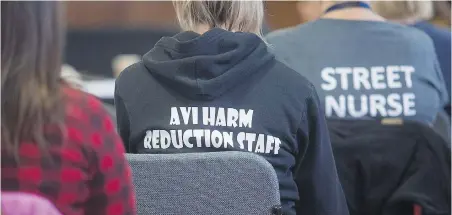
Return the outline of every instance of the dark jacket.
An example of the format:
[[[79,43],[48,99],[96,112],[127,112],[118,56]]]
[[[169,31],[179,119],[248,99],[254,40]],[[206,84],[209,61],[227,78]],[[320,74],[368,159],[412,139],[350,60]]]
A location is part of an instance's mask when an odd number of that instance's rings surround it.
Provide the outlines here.
[[[171,37],[164,37],[143,57],[142,61],[126,69],[116,81],[115,100],[117,111],[118,129],[129,153],[174,153],[228,151],[249,151],[263,156],[275,168],[279,181],[284,214],[295,214],[296,203],[300,214],[337,215],[348,214],[341,186],[339,183],[323,112],[319,108],[319,101],[313,86],[300,75],[275,60],[274,56],[268,52],[266,44],[256,35],[248,33],[234,33],[219,29],[213,29],[201,35],[193,32],[184,32]]]
[[[414,204],[421,206],[423,215],[450,215],[451,210],[450,185],[451,180],[450,173],[450,150],[446,142],[430,128],[421,124],[412,122],[406,122],[402,125],[382,125],[379,121],[363,120],[339,120],[328,122],[335,157],[339,175],[348,203],[351,215],[412,215]]]

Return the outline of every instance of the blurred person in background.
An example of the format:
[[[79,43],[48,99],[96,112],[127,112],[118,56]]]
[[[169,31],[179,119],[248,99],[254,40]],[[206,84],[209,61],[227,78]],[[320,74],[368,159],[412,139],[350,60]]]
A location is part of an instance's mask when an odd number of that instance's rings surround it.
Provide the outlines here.
[[[137,63],[129,67],[121,73],[116,82],[115,96],[118,130],[129,153],[179,153],[225,151],[231,150],[252,152],[261,155],[275,168],[279,181],[283,214],[288,215],[298,214],[341,215],[348,214],[346,202],[338,178],[325,120],[314,86],[300,75],[275,59],[262,39],[261,30],[264,13],[262,1],[175,1],[174,5],[179,22],[184,31],[172,37],[164,37]]]
[[[135,201],[130,169],[124,155],[124,145],[115,131],[111,120],[99,101],[93,97],[72,88],[61,79],[61,61],[64,31],[61,3],[52,1],[21,2],[1,1],[1,8],[1,136],[1,191],[36,194],[51,201],[61,213],[67,215],[100,214],[135,214]]]
[[[67,64],[63,64],[62,66],[61,75],[62,80],[63,80],[73,88],[77,89],[81,89],[83,88],[83,84],[82,75],[72,66]]]
[[[430,36],[434,43],[435,49],[443,75],[450,98],[451,88],[451,32],[450,28],[440,27],[429,22],[434,18],[434,5],[432,1],[377,1],[372,3],[373,7],[379,14],[388,19],[398,23],[415,27],[423,31]]]
[[[276,57],[303,75],[314,84],[317,90],[327,117],[334,118],[360,118],[364,119],[399,118],[418,121],[430,124],[448,101],[447,91],[431,38],[416,29],[394,23],[390,23],[373,11],[368,2],[362,1],[321,1],[323,14],[320,19],[304,24],[270,33],[267,37],[267,41],[271,44]]]
[[[451,1],[432,1],[434,6],[434,15],[431,21],[433,23],[436,25],[451,29]]]
[[[141,60],[141,56],[133,54],[120,54],[122,55],[117,55],[117,56],[113,58],[112,63],[113,77],[117,78],[119,76],[121,72],[131,65],[140,61]]]

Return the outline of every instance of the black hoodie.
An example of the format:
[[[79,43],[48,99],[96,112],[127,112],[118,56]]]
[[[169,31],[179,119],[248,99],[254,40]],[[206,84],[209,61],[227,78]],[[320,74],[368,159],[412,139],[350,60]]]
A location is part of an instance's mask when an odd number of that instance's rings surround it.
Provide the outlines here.
[[[115,100],[119,132],[129,153],[178,153],[224,151],[231,150],[252,152],[263,156],[275,168],[280,184],[281,198],[284,214],[323,215],[339,215],[348,214],[342,189],[339,183],[323,111],[319,110],[319,102],[314,87],[302,76],[275,60],[274,56],[267,51],[267,45],[256,35],[249,33],[235,33],[216,28],[201,35],[193,32],[184,32],[172,37],[163,37],[149,53],[145,54],[142,61],[127,68],[116,81]]]

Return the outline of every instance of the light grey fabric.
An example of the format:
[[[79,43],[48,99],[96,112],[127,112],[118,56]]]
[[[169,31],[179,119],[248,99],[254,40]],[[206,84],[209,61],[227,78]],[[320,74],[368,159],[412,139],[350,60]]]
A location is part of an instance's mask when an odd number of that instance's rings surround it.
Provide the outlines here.
[[[138,214],[175,215],[216,215],[222,214],[259,215],[272,214],[272,207],[280,204],[280,197],[277,177],[273,168],[266,160],[259,156],[248,152],[229,152],[222,152],[175,154],[126,154],[127,158],[130,163],[136,192]]]

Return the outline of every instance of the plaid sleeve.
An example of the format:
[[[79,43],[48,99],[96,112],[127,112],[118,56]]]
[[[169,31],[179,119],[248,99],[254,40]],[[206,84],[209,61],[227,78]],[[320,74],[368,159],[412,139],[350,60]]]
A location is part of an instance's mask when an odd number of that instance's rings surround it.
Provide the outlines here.
[[[132,215],[136,214],[134,190],[131,178],[131,172],[130,167],[125,158],[125,153],[124,146],[120,138],[115,131],[113,123],[100,102],[93,97],[89,97],[87,101],[87,108],[90,112],[90,123],[95,128],[88,130],[91,147],[89,158],[91,179],[89,184],[90,188],[90,195],[85,208],[85,214],[92,214],[101,215],[105,214],[112,215]]]

